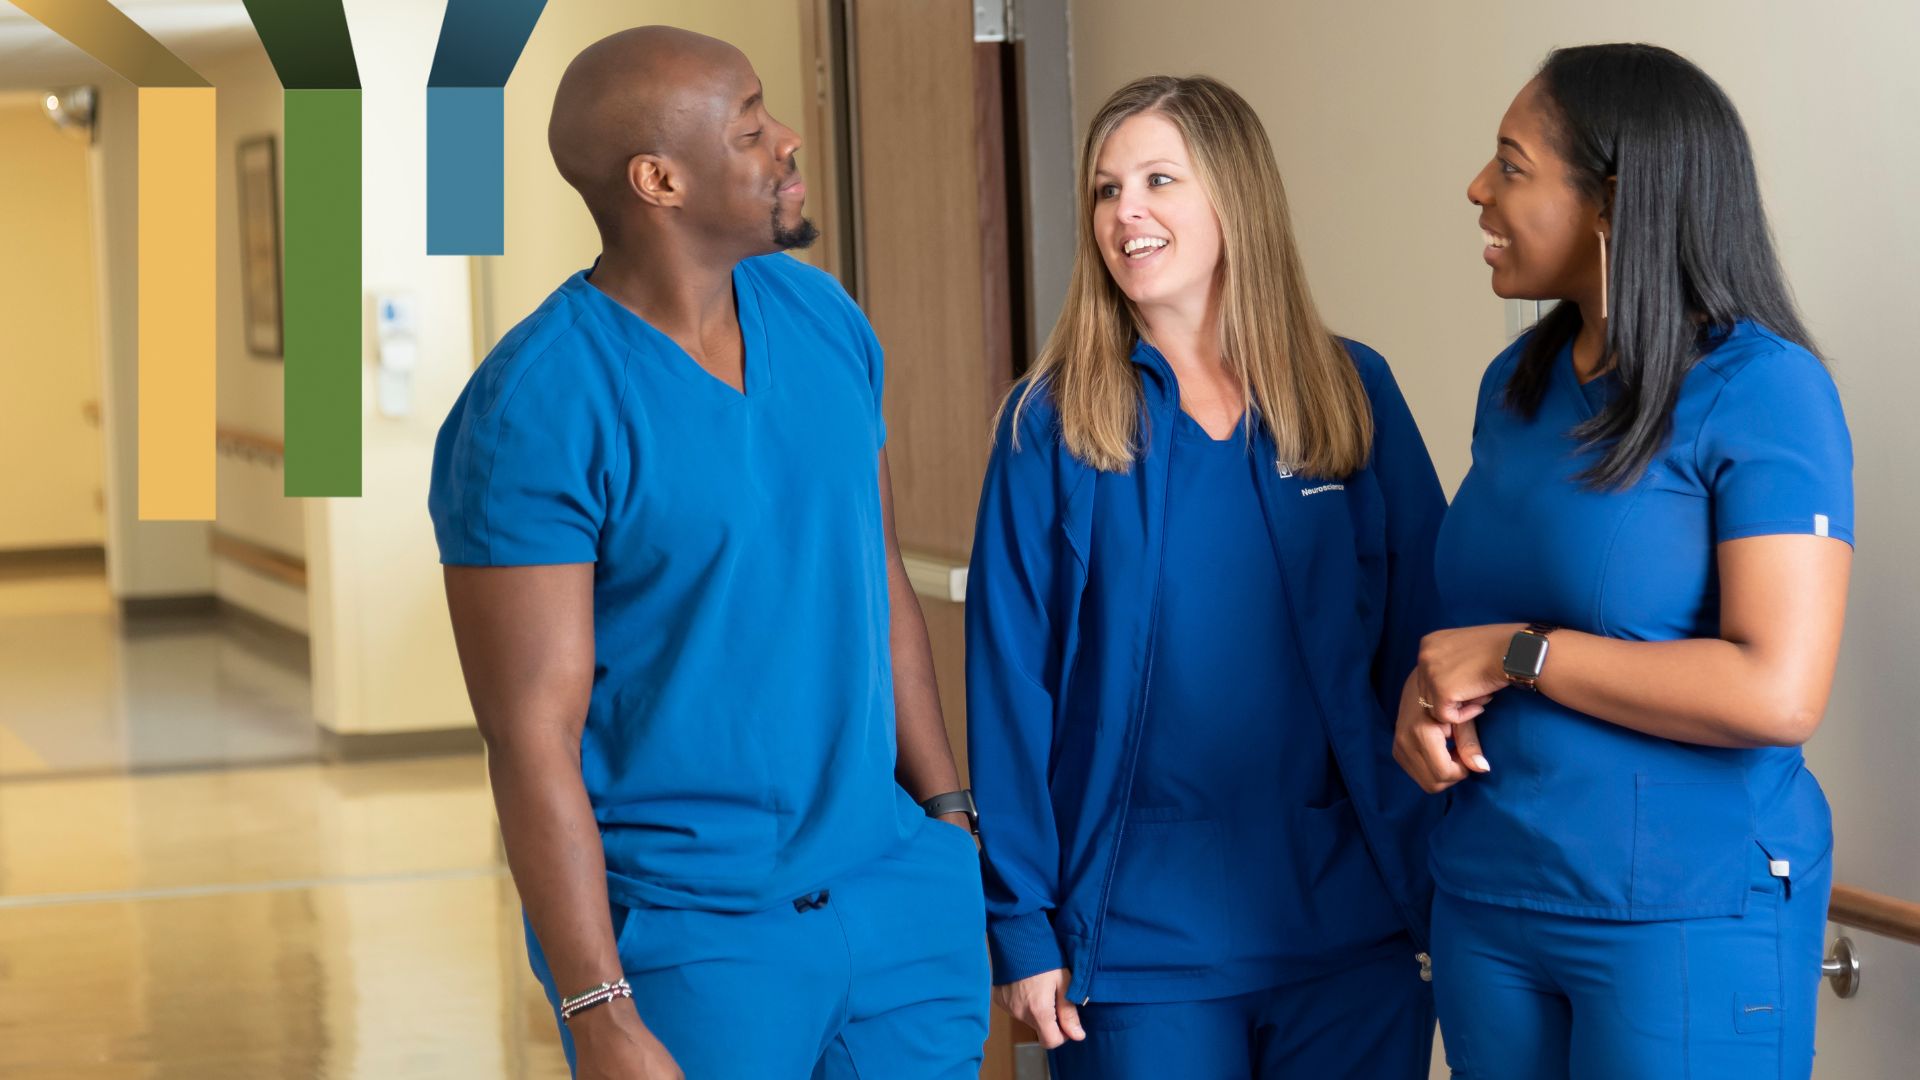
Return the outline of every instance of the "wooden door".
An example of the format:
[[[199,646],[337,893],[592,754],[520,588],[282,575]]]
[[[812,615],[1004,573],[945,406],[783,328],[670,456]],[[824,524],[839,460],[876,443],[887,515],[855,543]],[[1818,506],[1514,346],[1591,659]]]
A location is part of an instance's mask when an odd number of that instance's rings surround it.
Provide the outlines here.
[[[968,0],[805,0],[809,65],[821,87],[813,118],[811,172],[832,180],[813,210],[826,229],[828,266],[840,274],[869,316],[887,356],[886,412],[898,534],[928,623],[946,723],[965,782],[963,607],[960,601],[978,496],[990,444],[992,419],[1014,373],[1016,326],[1025,337],[1019,269],[1017,163],[1010,158],[1011,45],[974,41],[973,7]],[[997,1009],[983,1077],[1012,1080],[1011,1021]]]

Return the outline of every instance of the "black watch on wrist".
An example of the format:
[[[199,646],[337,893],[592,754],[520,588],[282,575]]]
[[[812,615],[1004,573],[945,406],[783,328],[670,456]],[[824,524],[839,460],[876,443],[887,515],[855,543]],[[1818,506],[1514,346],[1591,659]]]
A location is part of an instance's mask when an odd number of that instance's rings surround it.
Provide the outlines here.
[[[970,789],[963,789],[937,795],[920,802],[927,816],[936,818],[957,812],[966,814],[971,832],[978,833],[978,814]]]
[[[1549,646],[1548,635],[1560,628],[1556,625],[1535,622],[1513,635],[1502,663],[1503,672],[1508,681],[1538,693],[1537,681],[1543,672]]]

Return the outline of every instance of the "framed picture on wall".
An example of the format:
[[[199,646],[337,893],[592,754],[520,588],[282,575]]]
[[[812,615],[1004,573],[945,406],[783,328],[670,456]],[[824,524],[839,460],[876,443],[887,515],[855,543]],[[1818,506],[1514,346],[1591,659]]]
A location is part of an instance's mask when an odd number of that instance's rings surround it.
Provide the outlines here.
[[[270,134],[240,141],[237,153],[239,174],[238,201],[241,217],[241,253],[246,345],[251,355],[277,359],[283,357],[282,274],[276,158],[276,139]]]

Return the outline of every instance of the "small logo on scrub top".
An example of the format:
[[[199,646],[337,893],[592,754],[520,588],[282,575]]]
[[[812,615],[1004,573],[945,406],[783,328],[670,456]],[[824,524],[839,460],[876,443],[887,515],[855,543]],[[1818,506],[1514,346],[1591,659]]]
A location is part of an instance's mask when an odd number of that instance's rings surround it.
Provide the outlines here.
[[[1301,490],[1300,494],[1304,497],[1335,491],[1345,491],[1345,484],[1331,483]]]

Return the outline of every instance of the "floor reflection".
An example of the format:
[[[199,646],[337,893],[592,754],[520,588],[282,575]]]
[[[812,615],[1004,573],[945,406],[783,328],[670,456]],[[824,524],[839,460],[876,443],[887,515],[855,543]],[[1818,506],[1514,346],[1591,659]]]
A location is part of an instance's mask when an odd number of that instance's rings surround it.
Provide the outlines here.
[[[10,1077],[376,1078],[565,1077],[551,1015],[526,966],[517,901],[499,856],[481,761],[463,757],[397,764],[291,767],[129,778],[56,779],[0,785],[0,1075]]]
[[[243,622],[209,616],[121,619],[95,570],[90,574],[0,576],[0,1078],[218,1080],[226,1078],[565,1078],[554,1021],[526,963],[517,900],[505,869],[481,757],[332,765],[318,763],[303,650]]]
[[[310,682],[303,640],[225,613],[123,617],[109,599],[98,568],[82,564],[71,572],[43,572],[31,578],[0,577],[0,779],[76,771],[121,772],[312,759],[319,749],[318,731],[312,720]]]

